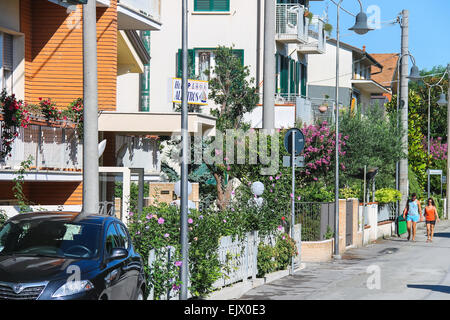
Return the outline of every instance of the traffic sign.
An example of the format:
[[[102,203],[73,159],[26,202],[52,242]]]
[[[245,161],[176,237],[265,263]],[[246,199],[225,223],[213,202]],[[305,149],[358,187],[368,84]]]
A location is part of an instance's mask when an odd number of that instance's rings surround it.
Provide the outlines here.
[[[305,167],[304,161],[304,157],[302,156],[296,156],[298,157],[294,157],[294,161],[295,167]],[[283,166],[286,167],[291,167],[291,164],[292,156],[283,156]]]
[[[284,140],[284,145],[287,151],[291,154],[293,153],[292,142],[292,135],[294,131],[295,133],[295,155],[299,155],[302,152],[305,145],[305,139],[303,134],[302,131],[296,128],[293,128],[288,131],[285,135]]]

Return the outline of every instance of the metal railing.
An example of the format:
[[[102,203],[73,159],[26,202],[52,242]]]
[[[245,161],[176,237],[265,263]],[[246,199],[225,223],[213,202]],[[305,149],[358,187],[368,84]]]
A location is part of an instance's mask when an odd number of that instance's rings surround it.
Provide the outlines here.
[[[28,125],[27,129],[22,127],[17,129],[18,135],[12,145],[11,154],[0,160],[0,169],[18,169],[23,161],[32,156],[32,162],[31,167],[39,169],[73,169],[78,170],[82,169],[82,145],[79,140],[75,129],[69,128],[53,127],[37,125]],[[1,126],[3,121],[0,121]]]
[[[331,238],[334,234],[335,229],[334,216],[334,203],[303,203],[295,202],[295,222],[302,225],[301,236],[302,241],[319,241]]]
[[[320,54],[325,53],[326,49],[326,42],[327,32],[324,30],[325,22],[321,19],[315,16],[313,21],[308,27],[308,36],[315,38],[318,40],[308,41],[303,44],[299,44],[298,51],[305,53],[316,54]]]
[[[308,42],[308,31],[309,19],[304,16],[305,9],[303,5],[289,4],[277,4],[276,9],[276,30],[277,40],[288,42]]]

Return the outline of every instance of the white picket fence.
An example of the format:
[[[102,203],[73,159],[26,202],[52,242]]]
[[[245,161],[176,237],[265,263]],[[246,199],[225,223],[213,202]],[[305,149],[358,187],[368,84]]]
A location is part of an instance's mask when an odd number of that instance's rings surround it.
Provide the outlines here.
[[[258,246],[260,242],[260,238],[257,230],[246,234],[244,239],[240,240],[231,236],[221,238],[218,250],[219,260],[222,267],[222,277],[213,284],[214,288],[219,289],[232,284],[243,281],[248,281],[250,278],[255,279],[258,272],[257,267]],[[301,252],[301,225],[296,225],[294,229],[294,238],[299,252]],[[175,248],[169,247],[163,258],[163,262],[169,264],[174,263],[174,258]],[[178,300],[178,292],[170,289],[167,294],[159,298],[162,300]],[[263,243],[274,246],[276,242],[276,236],[268,236],[264,238]],[[156,254],[154,249],[150,251],[148,262],[151,267],[156,260]],[[152,288],[147,300],[153,300],[155,295]],[[298,267],[300,260],[298,256],[295,263]],[[190,286],[189,275],[188,276],[188,287]],[[192,297],[188,291],[188,298]]]

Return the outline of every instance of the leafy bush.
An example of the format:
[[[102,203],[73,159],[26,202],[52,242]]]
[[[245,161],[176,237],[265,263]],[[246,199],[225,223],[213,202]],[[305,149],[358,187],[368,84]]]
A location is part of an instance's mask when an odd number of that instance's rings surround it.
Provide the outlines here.
[[[361,192],[361,188],[359,188],[356,186],[350,186],[352,187],[347,187],[341,188],[339,192],[340,196],[340,198],[345,199],[354,199],[354,198],[358,199]]]
[[[401,192],[395,189],[385,188],[377,190],[376,189],[375,196],[375,201],[379,203],[380,204],[395,203],[393,202],[401,201]]]
[[[274,250],[276,254],[275,259],[277,267],[277,270],[286,270],[291,263],[291,257],[298,255],[297,247],[295,241],[286,234],[282,234],[278,236],[276,244]]]
[[[257,277],[261,278],[265,276],[267,274],[273,272],[277,270],[277,265],[275,259],[275,249],[270,245],[266,245],[262,243],[260,243],[258,247],[257,263],[258,267],[258,272]]]

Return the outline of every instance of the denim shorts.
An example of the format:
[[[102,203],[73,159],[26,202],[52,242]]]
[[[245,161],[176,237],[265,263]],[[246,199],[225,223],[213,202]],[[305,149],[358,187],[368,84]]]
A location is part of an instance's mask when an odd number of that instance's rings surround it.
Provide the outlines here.
[[[419,222],[420,218],[420,215],[408,215],[406,220],[409,221],[415,222]]]

